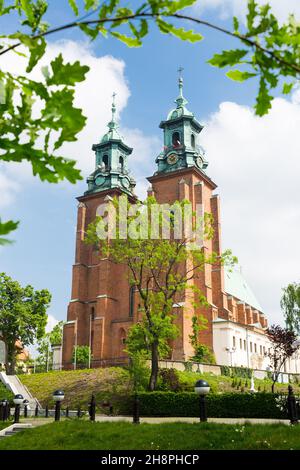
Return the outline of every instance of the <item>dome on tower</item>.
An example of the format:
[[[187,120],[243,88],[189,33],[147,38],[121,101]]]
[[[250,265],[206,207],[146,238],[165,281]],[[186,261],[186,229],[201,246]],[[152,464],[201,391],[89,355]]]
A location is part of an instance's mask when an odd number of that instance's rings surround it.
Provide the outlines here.
[[[193,113],[188,110],[185,105],[189,102],[184,98],[183,93],[183,80],[181,76],[180,75],[178,84],[179,86],[179,95],[175,101],[177,105],[177,107],[169,112],[167,117],[167,121],[172,120],[174,120],[183,116],[194,116]],[[179,71],[180,71],[184,70],[180,68]]]

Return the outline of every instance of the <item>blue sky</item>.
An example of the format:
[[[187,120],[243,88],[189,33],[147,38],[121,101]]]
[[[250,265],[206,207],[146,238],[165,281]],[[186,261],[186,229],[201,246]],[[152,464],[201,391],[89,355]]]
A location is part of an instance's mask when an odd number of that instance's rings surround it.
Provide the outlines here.
[[[101,39],[88,46],[85,38],[77,29],[49,37],[52,53],[62,50],[66,58],[83,56],[96,67],[88,90],[83,90],[79,98],[88,117],[88,132],[82,135],[77,143],[68,144],[65,154],[77,159],[85,177],[93,170],[94,162],[91,146],[100,139],[110,118],[111,84],[115,84],[121,131],[136,148],[129,165],[137,178],[141,195],[147,186],[143,180],[155,170],[154,160],[162,143],[162,131],[157,127],[172,106],[177,94],[177,70],[180,65],[184,67],[184,93],[189,102],[188,106],[206,126],[203,132],[203,142],[209,162],[207,174],[218,183],[221,202],[224,249],[230,247],[238,256],[245,276],[267,313],[270,321],[282,321],[279,305],[280,289],[288,283],[299,280],[299,265],[300,257],[297,236],[300,226],[299,195],[296,190],[300,168],[297,157],[299,153],[298,132],[300,121],[300,100],[297,92],[289,99],[278,98],[269,116],[261,119],[254,116],[251,107],[254,102],[257,86],[255,81],[242,85],[233,82],[226,78],[224,72],[211,67],[205,62],[218,50],[239,46],[236,41],[206,28],[200,29],[206,40],[193,45],[159,33],[154,28],[146,39],[142,48],[131,49],[114,39]],[[36,289],[47,288],[52,292],[53,298],[49,313],[57,319],[65,319],[71,286],[71,269],[74,258],[77,197],[84,192],[87,183],[49,185],[31,177],[27,166],[0,167],[0,213],[3,219],[13,218],[21,221],[20,228],[14,235],[15,243],[0,250],[0,269],[24,284],[31,283]],[[240,14],[240,2],[214,0],[214,8],[204,7],[194,13],[231,29],[230,16],[234,13]],[[66,1],[51,0],[48,20],[52,25],[62,24],[73,18]],[[14,31],[15,21],[2,20],[1,29],[6,33]],[[279,14],[288,13],[296,4],[291,0],[284,2],[286,11]],[[15,57],[6,59],[8,68],[19,67],[13,61],[20,60]]]

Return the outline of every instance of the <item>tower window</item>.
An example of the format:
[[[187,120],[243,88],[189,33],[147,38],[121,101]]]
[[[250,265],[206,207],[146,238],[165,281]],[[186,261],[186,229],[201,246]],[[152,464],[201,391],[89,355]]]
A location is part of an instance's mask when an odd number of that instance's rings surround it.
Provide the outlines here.
[[[181,145],[180,139],[180,135],[179,132],[174,132],[172,136],[172,145],[175,147],[177,147]]]
[[[194,148],[195,148],[195,137],[193,133],[191,136],[191,147]]]
[[[121,172],[123,173],[124,171],[124,159],[121,155],[119,158],[119,163]]]
[[[105,170],[108,170],[108,155],[104,154],[106,155],[103,155],[102,161],[104,165]]]

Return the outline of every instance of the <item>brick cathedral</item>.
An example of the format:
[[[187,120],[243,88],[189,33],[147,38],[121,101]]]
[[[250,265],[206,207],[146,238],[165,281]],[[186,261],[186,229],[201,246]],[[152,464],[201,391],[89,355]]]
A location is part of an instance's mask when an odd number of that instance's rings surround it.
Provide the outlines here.
[[[67,322],[64,327],[63,342],[63,363],[66,368],[71,367],[73,350],[76,345],[89,345],[92,353],[92,366],[121,363],[125,360],[124,345],[130,327],[140,317],[138,293],[129,285],[126,267],[114,264],[107,258],[100,258],[96,248],[83,242],[87,226],[95,219],[97,207],[110,197],[126,194],[131,202],[138,200],[134,193],[135,183],[129,172],[129,159],[133,149],[128,147],[119,133],[115,117],[115,105],[113,101],[112,110],[112,118],[108,125],[108,130],[99,143],[93,145],[95,156],[95,170],[87,179],[88,188],[84,194],[78,198],[78,207],[75,262],[73,266],[71,299],[68,307]],[[172,203],[177,200],[188,199],[193,205],[202,204],[205,212],[212,213],[214,221],[214,238],[206,241],[204,248],[208,254],[213,251],[221,254],[220,208],[219,197],[215,192],[217,185],[207,174],[207,163],[203,149],[200,145],[202,126],[191,111],[186,108],[188,103],[183,95],[183,80],[179,77],[179,95],[175,101],[176,106],[159,125],[163,132],[163,150],[156,158],[157,170],[153,175],[147,178],[150,184],[149,193],[155,196],[158,203]],[[194,314],[200,313],[208,319],[207,328],[200,333],[200,341],[208,346],[216,353],[221,341],[214,341],[214,330],[218,336],[221,330],[238,327],[262,336],[267,321],[258,302],[240,272],[229,273],[220,265],[206,265],[199,279],[193,280],[207,298],[209,307],[201,307],[196,313],[188,296],[181,302],[173,305],[180,334],[174,342],[171,356],[172,360],[186,361],[194,354],[189,337],[192,332],[192,318]]]

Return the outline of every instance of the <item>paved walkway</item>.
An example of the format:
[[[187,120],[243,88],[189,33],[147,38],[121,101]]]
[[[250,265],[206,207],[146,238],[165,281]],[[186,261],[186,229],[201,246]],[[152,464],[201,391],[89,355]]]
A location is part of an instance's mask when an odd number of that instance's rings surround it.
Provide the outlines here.
[[[243,424],[247,423],[256,424],[284,424],[289,425],[289,420],[271,419],[261,419],[227,418],[208,418],[208,423],[231,424]],[[176,422],[193,423],[198,423],[200,418],[178,417],[143,417],[139,419],[141,423],[155,424],[164,423],[172,423]],[[96,415],[96,422],[132,422],[132,417],[118,416],[112,416]],[[53,422],[53,417],[49,418],[37,418],[22,420],[22,423],[31,423],[33,427],[39,426]],[[66,418],[62,418],[63,421]]]

